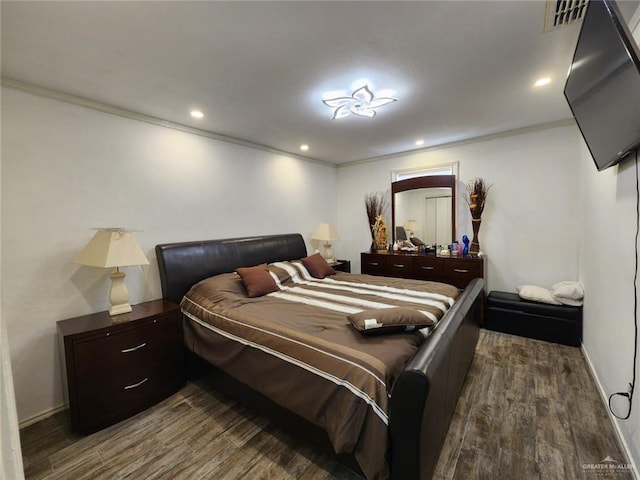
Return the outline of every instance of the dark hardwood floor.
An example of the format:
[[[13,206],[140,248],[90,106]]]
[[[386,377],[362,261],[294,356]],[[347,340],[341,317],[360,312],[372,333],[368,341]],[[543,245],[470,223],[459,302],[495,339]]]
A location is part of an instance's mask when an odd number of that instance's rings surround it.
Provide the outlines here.
[[[607,479],[624,480],[634,478],[629,471],[622,468],[626,461],[616,441],[611,423],[579,349],[482,330],[475,358],[461,395],[435,475],[437,480],[454,479]],[[71,434],[66,410],[20,431],[26,479],[206,479],[225,480],[256,479],[355,480],[359,478],[332,458],[303,443],[229,398],[212,391],[207,386],[189,383],[179,392],[153,408],[130,419],[86,437]],[[603,462],[608,456],[616,462]]]

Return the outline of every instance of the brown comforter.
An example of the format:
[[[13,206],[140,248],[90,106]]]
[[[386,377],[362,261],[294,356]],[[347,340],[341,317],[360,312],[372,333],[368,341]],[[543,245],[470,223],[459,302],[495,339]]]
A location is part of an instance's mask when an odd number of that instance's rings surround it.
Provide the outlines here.
[[[258,298],[249,298],[239,276],[233,273],[219,275],[199,282],[187,294],[180,305],[190,321],[185,325],[185,340],[192,351],[287,409],[325,429],[337,453],[352,453],[369,480],[387,478],[388,400],[393,381],[412,357],[429,332],[425,331],[364,337],[346,320],[349,313],[393,306],[408,306],[441,318],[459,293],[456,288],[445,284],[340,273],[322,280],[312,278],[300,262],[279,262],[269,267],[281,290]]]

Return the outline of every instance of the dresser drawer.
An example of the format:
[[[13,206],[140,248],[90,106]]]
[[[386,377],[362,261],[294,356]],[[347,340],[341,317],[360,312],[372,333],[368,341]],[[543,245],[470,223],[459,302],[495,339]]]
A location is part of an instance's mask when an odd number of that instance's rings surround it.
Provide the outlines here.
[[[367,254],[363,253],[361,256],[361,271],[363,274],[378,275],[385,275],[386,271],[387,258],[383,255]]]
[[[434,256],[429,257],[425,256],[423,257],[416,257],[413,261],[413,268],[414,278],[424,280],[437,281],[441,281],[444,271],[443,264],[443,260]]]
[[[387,267],[386,269],[387,275],[396,277],[407,278],[413,278],[413,257],[408,256],[404,257],[401,255],[397,255],[387,259]]]
[[[482,261],[475,261],[464,259],[449,259],[444,262],[444,272],[443,270],[444,281],[459,288],[465,288],[473,278],[483,278],[483,265]]]
[[[365,274],[406,278],[447,283],[461,289],[465,289],[473,278],[484,278],[484,266],[485,258],[471,257],[451,257],[437,256],[433,254],[395,252],[377,253],[361,252],[361,272]]]

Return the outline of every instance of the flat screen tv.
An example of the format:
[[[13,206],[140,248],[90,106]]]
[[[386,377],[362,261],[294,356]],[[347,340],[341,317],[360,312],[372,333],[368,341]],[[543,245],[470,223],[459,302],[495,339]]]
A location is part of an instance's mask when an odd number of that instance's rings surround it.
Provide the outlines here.
[[[598,169],[603,170],[620,162],[640,145],[640,51],[617,7],[612,0],[590,0],[584,17],[571,66],[564,90],[564,94]]]

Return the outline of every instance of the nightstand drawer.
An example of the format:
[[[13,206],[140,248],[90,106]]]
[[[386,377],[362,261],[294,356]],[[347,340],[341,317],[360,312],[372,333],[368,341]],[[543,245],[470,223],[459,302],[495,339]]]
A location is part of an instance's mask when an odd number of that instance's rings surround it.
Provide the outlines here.
[[[79,382],[90,381],[94,378],[112,374],[124,375],[128,372],[147,371],[153,362],[157,362],[160,357],[173,357],[181,347],[181,340],[178,327],[174,322],[158,320],[154,323],[150,323],[121,333],[107,334],[96,337],[74,342],[74,355],[76,363],[76,374]]]
[[[336,272],[340,272],[351,273],[351,261],[347,260],[338,259],[336,263],[334,264],[330,264],[330,265]]]
[[[77,394],[78,407],[77,411],[78,421],[83,426],[83,430],[91,431],[116,422],[147,408],[163,398],[176,391],[183,384],[182,373],[183,364],[178,361],[171,362],[166,360],[164,365],[157,365],[162,368],[151,369],[146,372],[128,372],[122,375],[117,375],[117,380],[110,380],[106,376],[101,383],[97,377],[94,382],[88,382],[78,389]]]

